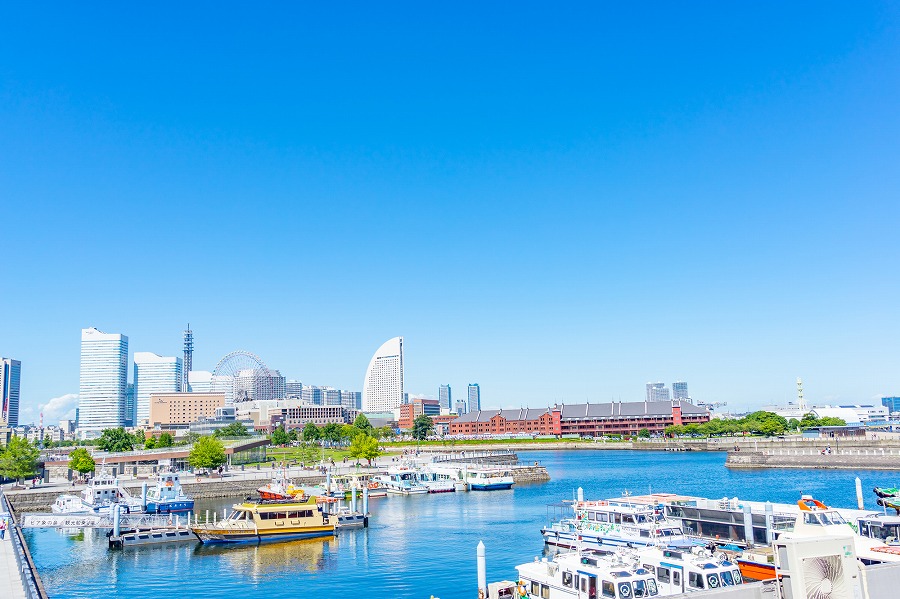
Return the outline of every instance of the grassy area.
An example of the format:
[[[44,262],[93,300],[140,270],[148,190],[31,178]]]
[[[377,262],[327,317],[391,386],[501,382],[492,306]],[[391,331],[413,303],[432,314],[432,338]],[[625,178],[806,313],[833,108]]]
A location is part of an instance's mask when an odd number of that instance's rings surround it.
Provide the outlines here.
[[[267,451],[268,463],[260,463],[264,465],[271,464],[273,460],[277,462],[285,461],[310,464],[311,454],[306,453],[302,448],[292,447],[276,447],[268,446]],[[342,462],[345,456],[349,457],[349,453],[346,448],[324,449],[324,460],[333,460],[337,463]],[[323,458],[323,453],[321,450],[316,453],[313,463],[317,463]],[[255,465],[257,463],[251,463],[247,466]]]

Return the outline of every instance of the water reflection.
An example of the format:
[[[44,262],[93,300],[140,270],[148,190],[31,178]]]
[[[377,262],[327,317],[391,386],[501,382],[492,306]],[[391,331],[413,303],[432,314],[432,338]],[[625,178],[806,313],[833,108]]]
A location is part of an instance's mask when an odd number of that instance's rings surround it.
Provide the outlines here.
[[[337,551],[338,543],[337,537],[324,538],[254,544],[201,544],[195,547],[192,555],[198,558],[209,557],[216,558],[220,567],[226,567],[233,572],[255,578],[287,572],[319,572],[334,566],[328,556]]]

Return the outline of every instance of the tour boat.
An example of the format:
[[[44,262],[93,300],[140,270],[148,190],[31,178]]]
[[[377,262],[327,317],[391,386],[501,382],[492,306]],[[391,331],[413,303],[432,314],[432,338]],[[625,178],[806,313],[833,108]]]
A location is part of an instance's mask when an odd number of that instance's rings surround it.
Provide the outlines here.
[[[64,494],[57,497],[51,507],[52,513],[59,514],[108,514],[110,510],[108,505],[105,509],[99,508],[96,510],[89,508],[84,504],[80,496]]]
[[[574,552],[556,555],[551,561],[546,558],[517,566],[519,581],[516,596],[532,599],[563,599],[589,597],[602,597],[612,599],[627,599],[653,597],[661,594],[657,582],[649,569],[635,566],[634,562],[616,554],[588,552]]]
[[[148,489],[145,504],[145,512],[150,513],[160,513],[160,514],[192,511],[194,507],[194,500],[185,494],[180,483],[179,474],[172,472],[158,473],[156,485]]]
[[[123,512],[140,512],[142,508],[140,500],[131,496],[124,488],[120,487],[116,478],[103,470],[95,477],[89,480],[86,486],[81,492],[80,497],[66,494],[59,496],[51,507],[52,513],[69,514],[90,514],[109,515],[112,505],[117,504],[123,506]]]
[[[425,494],[429,492],[427,487],[421,484],[418,479],[418,473],[412,469],[402,467],[390,469],[386,475],[379,475],[375,477],[375,481],[379,483],[380,487],[389,493],[405,495],[420,494]]]
[[[458,480],[449,473],[437,469],[433,469],[426,466],[418,471],[418,479],[421,484],[426,487],[429,493],[435,493],[454,492],[457,490]]]
[[[329,536],[334,534],[336,518],[324,512],[321,504],[317,505],[315,497],[310,496],[303,500],[245,502],[234,505],[230,514],[227,518],[217,522],[195,525],[190,528],[203,543],[232,543],[300,539]]]
[[[302,497],[305,494],[303,489],[295,486],[283,476],[276,476],[270,483],[256,489],[262,500],[288,500],[294,498]]]
[[[514,480],[511,471],[503,468],[483,467],[468,468],[466,474],[466,480],[471,490],[502,490],[509,489],[514,485]]]
[[[889,498],[900,497],[900,489],[894,488],[875,487],[873,490],[876,495],[880,498]]]
[[[547,545],[568,548],[602,549],[606,550],[620,546],[675,545],[688,545],[692,542],[685,537],[679,524],[666,518],[664,510],[659,506],[634,503],[627,500],[603,500],[599,501],[575,501],[569,504],[574,513],[572,517],[564,518],[545,527],[541,531]]]
[[[679,549],[649,546],[634,550],[635,561],[640,567],[651,572],[655,578],[661,595],[669,595],[696,592],[743,584],[743,577],[738,564],[729,561],[724,553],[714,554],[706,549],[697,546],[683,550]]]

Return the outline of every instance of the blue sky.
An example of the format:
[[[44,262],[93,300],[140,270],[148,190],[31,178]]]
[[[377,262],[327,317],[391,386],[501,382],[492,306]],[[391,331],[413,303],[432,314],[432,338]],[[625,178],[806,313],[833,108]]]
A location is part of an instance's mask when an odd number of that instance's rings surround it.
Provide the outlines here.
[[[359,390],[370,355],[389,336],[405,336],[408,391],[434,395],[442,382],[462,396],[466,382],[480,382],[486,406],[546,405],[556,401],[641,400],[646,381],[686,379],[693,397],[742,409],[793,399],[795,378],[803,376],[808,398],[821,402],[867,402],[882,394],[900,394],[898,227],[900,223],[900,10],[888,3],[652,4],[445,4],[397,3],[293,7],[214,3],[179,6],[5,6],[0,14],[0,282],[0,354],[23,360],[23,422],[49,400],[77,392],[80,328],[127,333],[133,351],[180,353],[181,331],[189,321],[196,335],[195,369],[209,369],[231,349],[249,349],[290,378]],[[59,399],[46,410],[55,416],[72,402]]]

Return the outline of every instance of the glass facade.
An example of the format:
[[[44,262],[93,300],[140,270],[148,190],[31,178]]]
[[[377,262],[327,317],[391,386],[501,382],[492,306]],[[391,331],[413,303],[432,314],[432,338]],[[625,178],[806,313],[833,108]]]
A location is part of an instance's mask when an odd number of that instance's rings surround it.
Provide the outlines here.
[[[106,334],[95,328],[82,329],[79,392],[79,426],[82,431],[100,434],[103,429],[124,426],[127,388],[128,344],[128,337],[120,334]]]
[[[364,412],[375,412],[388,411],[398,407],[403,403],[404,391],[403,350],[403,337],[395,337],[384,343],[377,351],[370,362],[366,372],[362,397],[362,406]]]
[[[133,380],[135,392],[135,401],[136,407],[134,423],[139,426],[148,420],[150,408],[150,395],[154,393],[173,393],[181,391],[182,375],[182,359],[175,357],[165,357],[149,352],[134,352],[134,375]]]
[[[5,358],[0,359],[0,421],[6,422],[9,427],[18,427],[21,369],[21,361]]]

